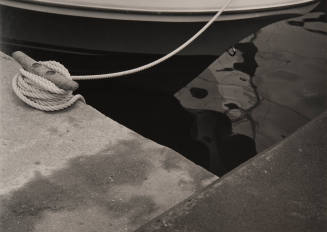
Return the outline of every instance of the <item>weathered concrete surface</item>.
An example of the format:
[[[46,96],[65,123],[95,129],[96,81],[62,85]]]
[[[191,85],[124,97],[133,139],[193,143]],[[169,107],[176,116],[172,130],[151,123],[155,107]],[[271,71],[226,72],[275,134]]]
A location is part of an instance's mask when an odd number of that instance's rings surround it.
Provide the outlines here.
[[[132,231],[152,219],[211,183],[216,177],[190,162],[175,152],[159,145],[143,137],[111,120],[83,103],[78,103],[73,107],[67,110],[55,113],[46,113],[30,108],[18,99],[11,89],[11,80],[18,70],[19,66],[9,57],[0,52],[0,216],[0,231],[7,232],[50,232],[54,231],[77,232],[85,232]]]
[[[250,232],[303,231],[318,232],[327,231],[327,130],[327,111],[319,117],[302,128],[278,145],[254,158],[222,178],[204,192],[193,198],[179,205],[139,230],[143,232],[150,231],[160,231],[217,232],[236,232]]]

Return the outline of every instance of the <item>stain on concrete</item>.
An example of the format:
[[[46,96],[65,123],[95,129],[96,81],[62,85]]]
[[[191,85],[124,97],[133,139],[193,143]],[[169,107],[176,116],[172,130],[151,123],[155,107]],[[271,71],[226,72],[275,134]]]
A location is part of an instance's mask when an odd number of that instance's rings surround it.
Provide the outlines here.
[[[183,186],[183,188],[187,188],[187,186],[191,186],[192,190],[198,191],[203,189],[203,187],[208,185],[211,181],[215,180],[216,177],[211,174],[210,172],[206,172],[200,169],[201,168],[196,168],[195,169],[193,165],[189,165],[185,164],[189,161],[182,161],[179,157],[168,154],[167,154],[165,158],[162,162],[162,167],[169,172],[174,172],[174,171],[187,173],[187,179],[180,179],[178,183],[178,186]],[[199,154],[199,156],[203,156],[205,157],[201,157],[204,159],[208,159],[210,158],[205,156],[206,154]],[[207,183],[207,184],[203,184],[203,183]]]
[[[58,127],[54,127],[52,126],[46,129],[46,132],[51,136],[56,136],[60,137],[64,136],[64,135],[69,133],[71,130],[69,129],[70,127],[71,126],[64,122]],[[79,125],[77,124],[75,124],[74,127],[79,127]]]
[[[207,187],[207,185],[212,183],[213,182],[219,178],[217,176],[213,176],[212,174],[208,172],[204,172],[200,170],[195,171],[195,169],[190,166],[189,166],[185,168],[187,169],[187,170],[191,180],[192,180],[192,185],[196,192],[200,192],[204,190],[202,189],[205,187]],[[186,183],[184,184],[188,184],[190,183]]]
[[[112,197],[110,191],[113,186],[125,184],[132,185],[141,185],[146,179],[153,167],[151,163],[142,156],[141,157],[136,155],[144,152],[139,142],[133,140],[131,141],[123,141],[94,155],[77,157],[70,160],[65,168],[55,171],[51,176],[44,176],[40,173],[36,172],[34,178],[23,186],[10,194],[6,196],[1,196],[1,202],[2,208],[0,218],[0,230],[8,232],[31,232],[39,221],[43,219],[43,213],[48,212],[71,211],[77,209],[82,206],[89,206],[104,207],[108,213],[108,217],[113,214],[116,217],[125,217],[126,211],[130,211],[128,221],[132,224],[151,213],[158,208],[155,203],[150,197],[144,196],[133,196],[126,202],[117,201],[111,202]]]
[[[160,208],[159,207],[150,196],[140,195],[136,195],[132,197],[126,202],[109,201],[105,203],[105,208],[106,206],[107,210],[113,212],[116,217],[121,217],[123,213],[124,214],[129,216],[128,217],[129,225],[135,225],[139,224],[140,221],[143,221],[147,219],[150,220],[149,215],[151,215],[156,211]]]
[[[33,231],[34,225],[41,217],[42,212],[46,210],[56,211],[62,207],[62,204],[58,204],[59,202],[63,202],[67,199],[67,195],[61,186],[51,183],[49,180],[38,173],[37,172],[33,180],[22,188],[12,193],[10,197],[2,200],[2,210],[0,218],[0,227],[1,231],[12,232],[19,232],[24,231],[28,232]]]
[[[55,135],[59,134],[59,130],[55,127],[49,127],[47,130],[47,132],[51,135]]]
[[[177,169],[181,169],[181,167],[179,163],[180,163],[180,158],[175,155],[176,156],[173,156],[167,155],[163,162],[162,163],[162,167],[168,171],[169,172]]]
[[[71,125],[76,128],[80,128],[80,123],[81,121],[79,119],[72,116],[67,116],[67,122]]]

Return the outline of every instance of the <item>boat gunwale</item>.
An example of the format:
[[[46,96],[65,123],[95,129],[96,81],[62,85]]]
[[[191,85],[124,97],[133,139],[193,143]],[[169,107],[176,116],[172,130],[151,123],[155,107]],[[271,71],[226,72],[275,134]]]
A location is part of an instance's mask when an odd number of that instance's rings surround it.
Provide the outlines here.
[[[165,10],[167,11],[159,10],[133,9],[127,9],[111,7],[103,7],[97,6],[91,7],[83,5],[77,5],[60,3],[46,2],[36,1],[38,2],[32,2],[29,0],[0,0],[0,5],[3,5],[11,7],[15,7],[25,9],[27,8],[22,6],[20,7],[15,4],[31,5],[30,6],[38,7],[36,6],[62,9],[73,10],[79,10],[92,12],[96,11],[99,12],[127,14],[157,16],[173,16],[177,17],[190,16],[209,16],[214,14],[220,9],[210,10],[184,10],[186,11],[178,10]],[[304,0],[298,3],[286,4],[280,4],[277,6],[263,6],[258,8],[232,9],[226,9],[222,15],[244,14],[258,13],[276,11],[281,10],[285,10],[295,8],[302,7],[316,3],[321,0]]]

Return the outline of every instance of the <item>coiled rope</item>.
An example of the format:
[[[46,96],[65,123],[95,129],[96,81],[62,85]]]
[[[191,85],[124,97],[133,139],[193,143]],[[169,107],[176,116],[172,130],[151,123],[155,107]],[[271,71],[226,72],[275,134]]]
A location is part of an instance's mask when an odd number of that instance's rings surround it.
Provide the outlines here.
[[[73,90],[65,90],[60,88],[52,82],[48,80],[43,77],[27,71],[23,69],[20,69],[20,72],[13,78],[12,85],[13,90],[18,97],[24,102],[29,105],[37,109],[44,111],[55,111],[64,109],[74,104],[76,101],[81,100],[85,103],[85,100],[81,94],[73,95]],[[46,62],[38,62],[41,64],[54,71],[59,73],[63,76],[67,78],[71,79],[69,71],[61,64],[55,61],[48,61]]]
[[[75,103],[76,101],[81,100],[85,102],[84,98],[80,95],[73,95],[71,90],[67,90],[60,88],[50,80],[20,68],[20,72],[13,78],[12,87],[16,95],[27,104],[37,109],[44,111],[55,111],[67,108]],[[233,0],[226,0],[222,7],[220,9],[201,29],[185,42],[177,48],[166,55],[154,61],[139,67],[123,71],[113,73],[94,75],[85,75],[71,76],[66,68],[59,63],[54,61],[38,62],[39,63],[54,71],[59,73],[66,78],[73,80],[90,80],[112,78],[128,75],[143,71],[151,68],[165,61],[180,52],[194,41],[214,23],[230,4]]]

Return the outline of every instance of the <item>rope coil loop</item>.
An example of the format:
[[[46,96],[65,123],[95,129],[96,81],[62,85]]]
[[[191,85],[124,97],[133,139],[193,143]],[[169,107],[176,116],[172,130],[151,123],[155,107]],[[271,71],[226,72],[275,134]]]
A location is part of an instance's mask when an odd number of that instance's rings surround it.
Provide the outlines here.
[[[18,97],[24,102],[29,105],[37,109],[44,111],[55,111],[64,109],[73,105],[76,101],[80,100],[85,103],[85,100],[81,94],[73,95],[73,90],[65,90],[60,88],[52,82],[48,80],[43,77],[27,71],[22,68],[17,75],[13,78],[12,85],[13,90]],[[63,65],[55,61],[48,61],[44,62],[37,62],[43,65],[52,70],[59,73],[63,76],[67,78],[71,79],[70,73],[68,71]]]

